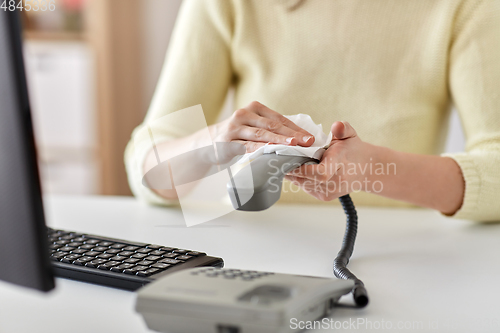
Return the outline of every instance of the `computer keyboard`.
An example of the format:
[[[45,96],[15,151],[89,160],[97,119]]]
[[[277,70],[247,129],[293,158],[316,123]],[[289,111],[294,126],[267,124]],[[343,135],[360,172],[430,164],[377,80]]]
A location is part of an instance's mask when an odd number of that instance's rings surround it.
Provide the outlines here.
[[[223,267],[223,259],[209,256],[202,252],[152,244],[134,242],[104,237],[48,228],[48,235],[50,255],[56,276],[130,290],[135,290],[169,273],[187,268],[207,266],[212,267]]]

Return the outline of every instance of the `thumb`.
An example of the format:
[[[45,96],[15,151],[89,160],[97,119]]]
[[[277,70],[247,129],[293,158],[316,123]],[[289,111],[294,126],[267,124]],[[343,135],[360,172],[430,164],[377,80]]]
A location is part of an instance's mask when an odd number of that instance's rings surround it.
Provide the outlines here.
[[[332,124],[331,131],[334,139],[347,139],[353,137],[355,137],[357,134],[353,127],[347,122],[345,121],[337,121]]]

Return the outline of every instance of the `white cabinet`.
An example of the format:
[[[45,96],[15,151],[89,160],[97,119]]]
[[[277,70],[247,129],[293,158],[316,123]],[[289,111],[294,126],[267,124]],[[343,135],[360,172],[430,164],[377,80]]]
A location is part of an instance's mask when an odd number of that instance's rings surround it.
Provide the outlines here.
[[[38,150],[42,180],[42,185],[45,192],[71,194],[89,194],[96,193],[98,188],[98,180],[94,97],[93,64],[92,54],[86,43],[75,41],[35,41],[27,40],[24,45],[25,64],[32,110],[34,127]]]

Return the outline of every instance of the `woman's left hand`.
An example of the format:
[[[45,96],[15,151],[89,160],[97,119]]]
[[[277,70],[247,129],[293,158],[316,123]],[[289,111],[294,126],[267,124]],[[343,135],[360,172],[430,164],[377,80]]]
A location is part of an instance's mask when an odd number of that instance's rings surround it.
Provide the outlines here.
[[[370,174],[372,170],[369,165],[371,161],[369,154],[369,144],[364,143],[358,136],[355,130],[349,123],[338,121],[332,125],[331,130],[333,137],[330,145],[324,154],[319,164],[313,165],[304,165],[292,171],[285,178],[301,188],[306,192],[318,199],[324,201],[330,201],[354,191],[366,190],[370,180]]]

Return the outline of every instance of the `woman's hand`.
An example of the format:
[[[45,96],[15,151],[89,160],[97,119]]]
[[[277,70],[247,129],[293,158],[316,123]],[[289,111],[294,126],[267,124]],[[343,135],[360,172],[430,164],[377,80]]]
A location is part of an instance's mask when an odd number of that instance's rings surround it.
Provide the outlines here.
[[[453,159],[446,157],[399,152],[388,148],[374,145],[361,141],[356,132],[347,122],[335,122],[331,129],[333,138],[330,146],[324,154],[320,163],[316,165],[304,165],[292,171],[286,178],[316,198],[323,201],[329,201],[349,193],[357,191],[363,191],[437,210],[448,215],[453,215],[462,205],[465,188],[463,177],[460,167]]]
[[[368,165],[370,162],[369,150],[366,144],[361,141],[353,127],[349,123],[337,121],[332,125],[331,130],[333,137],[330,146],[324,154],[319,164],[313,165],[304,165],[296,169],[289,174],[285,178],[316,198],[323,201],[330,201],[353,191],[365,190],[369,179],[370,168]]]
[[[282,115],[272,110],[258,102],[254,101],[244,108],[236,110],[230,118],[220,123],[210,126],[210,132],[214,142],[236,142],[245,146],[247,154],[256,150],[267,143],[288,145],[293,146],[298,145],[308,147],[314,143],[314,138],[311,134],[294,123]]]

